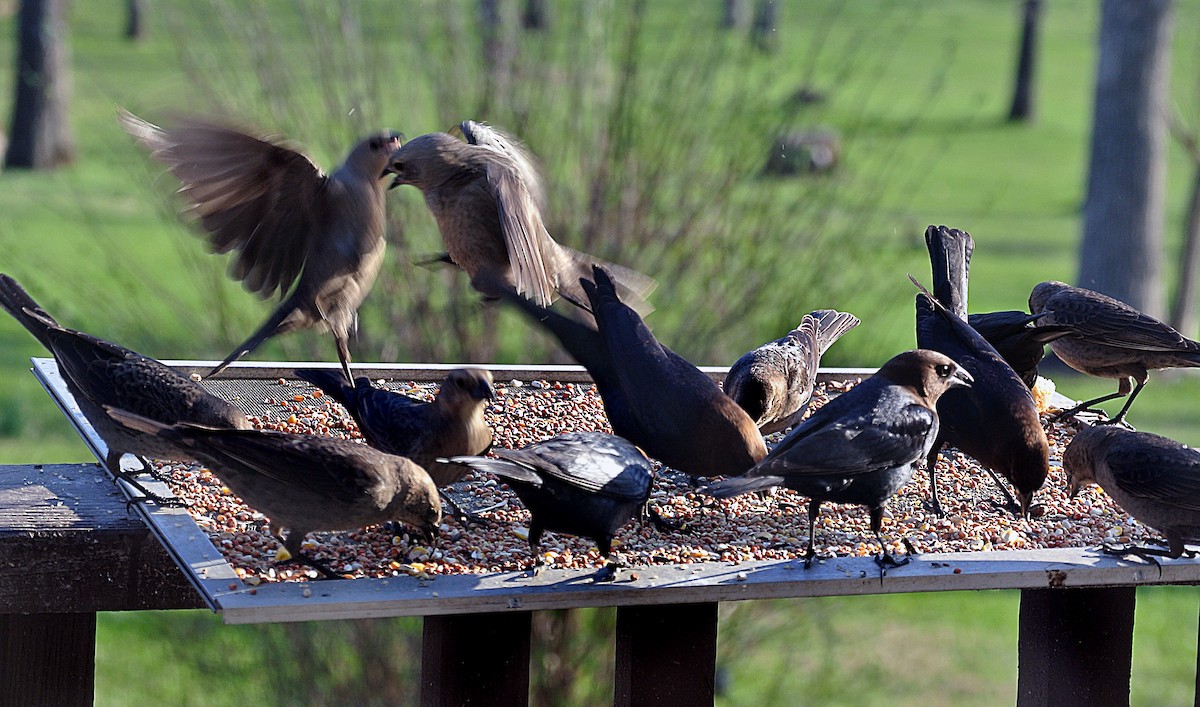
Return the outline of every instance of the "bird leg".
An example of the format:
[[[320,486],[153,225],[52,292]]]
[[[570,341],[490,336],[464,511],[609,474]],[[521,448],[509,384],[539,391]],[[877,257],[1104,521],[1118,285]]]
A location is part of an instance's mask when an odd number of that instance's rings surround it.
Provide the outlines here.
[[[490,523],[479,514],[464,510],[447,492],[439,489],[439,495],[444,506],[448,506],[452,510],[452,515],[464,525],[469,523],[473,524],[486,526]],[[488,510],[499,506],[494,506],[486,510]]]
[[[339,334],[335,332],[334,336],[340,363],[345,374],[347,382],[351,385],[354,385],[354,380],[349,366],[351,359],[350,353],[348,347],[348,337],[344,334]]]
[[[340,579],[343,577],[335,572],[325,563],[298,551],[289,561],[279,562],[275,564],[285,564],[288,562],[292,562],[310,567],[319,571],[324,579]]]
[[[886,567],[901,567],[912,561],[915,550],[906,537],[901,539],[906,548],[907,554],[903,560],[897,560],[894,555],[888,552],[886,543],[881,532],[883,509],[882,505],[870,509],[870,527],[881,547],[881,554],[874,559],[880,570],[881,581]]]
[[[934,448],[930,452],[927,458],[927,468],[930,484],[930,501],[922,501],[922,506],[926,512],[928,512],[939,518],[945,517],[945,513],[941,505],[936,484],[936,464],[939,452],[943,445],[935,442]]]
[[[659,532],[672,532],[677,531],[686,532],[690,532],[685,522],[675,519],[669,519],[661,515],[661,513],[647,502],[642,508],[642,519],[644,523],[648,519]]]
[[[1085,401],[1067,410],[1058,412],[1049,418],[1051,422],[1058,421],[1072,417],[1081,412],[1102,412],[1104,411],[1092,409],[1092,406],[1117,398],[1122,397],[1126,394],[1119,391],[1118,392]],[[1125,411],[1123,408],[1122,415]]]
[[[1004,497],[1005,503],[1000,503],[989,499],[988,503],[998,510],[1008,511],[1018,518],[1025,517],[1021,504],[1015,499],[997,473],[990,468],[984,467],[984,468],[994,481]]]
[[[1142,380],[1137,383],[1124,405],[1116,416],[1112,417],[1107,420],[1099,422],[1098,424],[1118,424],[1123,422],[1125,416],[1137,396],[1145,385],[1146,380]]]
[[[535,522],[531,522],[528,537],[528,541],[534,560],[529,572],[529,577],[536,577],[540,575],[545,568],[545,560],[540,551],[540,539],[543,532],[543,528]]]
[[[821,502],[815,499],[810,499],[808,517],[809,515],[809,541],[808,548],[804,557],[804,569],[809,569],[816,555],[815,546],[815,522],[818,516]]]
[[[1177,559],[1181,557],[1192,558],[1197,556],[1197,551],[1185,549],[1181,543],[1179,547],[1158,548],[1141,545],[1110,545],[1106,543],[1101,546],[1102,553],[1122,557],[1132,555],[1161,566],[1156,557],[1164,557],[1170,559]]]
[[[145,458],[138,456],[137,458],[143,467],[143,471],[133,473],[125,471],[120,464],[120,460],[123,455],[112,451],[106,459],[106,466],[115,477],[124,481],[138,491],[141,495],[128,498],[126,502],[127,509],[137,503],[153,502],[160,507],[175,507],[186,508],[190,505],[183,500],[173,497],[169,498],[161,496],[147,489],[136,477],[138,473],[149,473],[152,477],[161,481],[151,470],[151,466]]]
[[[606,565],[593,575],[593,583],[608,582],[615,581],[617,570],[625,565],[612,557],[611,548],[611,538],[602,538],[598,543],[598,549],[602,558],[606,560]]]
[[[414,261],[414,265],[421,267],[430,268],[436,265],[447,265],[456,266],[456,264],[452,259],[448,252],[443,251],[423,257],[422,259]]]

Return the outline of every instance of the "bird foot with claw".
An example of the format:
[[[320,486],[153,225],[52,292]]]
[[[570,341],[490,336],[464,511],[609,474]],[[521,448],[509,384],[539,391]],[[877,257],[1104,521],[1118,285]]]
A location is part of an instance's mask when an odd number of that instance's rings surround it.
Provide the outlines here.
[[[1023,518],[1021,506],[1013,501],[1000,502],[990,499],[985,502],[996,510],[1009,512],[1014,516],[1019,519]]]
[[[611,582],[616,579],[617,571],[620,565],[610,562],[593,575],[593,583]]]
[[[923,500],[921,504],[924,511],[938,518],[944,518],[946,514],[938,501],[927,501]]]
[[[646,507],[646,516],[656,529],[662,532],[690,532],[687,524],[683,521],[676,519],[670,519],[665,517],[656,509],[648,505]]]

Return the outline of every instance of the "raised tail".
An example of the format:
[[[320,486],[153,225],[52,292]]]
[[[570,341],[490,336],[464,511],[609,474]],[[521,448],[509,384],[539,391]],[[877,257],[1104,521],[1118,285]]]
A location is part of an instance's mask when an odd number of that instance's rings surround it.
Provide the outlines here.
[[[798,330],[809,336],[816,346],[818,356],[823,355],[834,342],[851,329],[859,325],[861,321],[852,314],[829,309],[816,310],[804,317]]]
[[[231,364],[253,351],[265,341],[275,335],[293,330],[299,326],[299,322],[289,319],[299,311],[295,292],[284,301],[258,329],[204,377],[214,377]]]
[[[586,305],[588,300],[580,280],[594,281],[594,267],[600,267],[608,272],[615,286],[615,291],[620,300],[644,317],[654,310],[648,301],[648,297],[657,286],[657,281],[632,269],[604,261],[588,254],[563,246],[559,243],[560,254],[558,274],[558,293],[578,306],[588,309]]]
[[[38,305],[22,286],[11,277],[5,274],[0,274],[0,305],[48,349],[52,351],[51,342],[48,332],[50,328],[58,326],[56,321]]]
[[[969,267],[974,245],[971,237],[967,232],[942,226],[931,226],[926,229],[925,237],[932,267],[932,286],[933,294],[944,307],[964,320],[967,319]]]

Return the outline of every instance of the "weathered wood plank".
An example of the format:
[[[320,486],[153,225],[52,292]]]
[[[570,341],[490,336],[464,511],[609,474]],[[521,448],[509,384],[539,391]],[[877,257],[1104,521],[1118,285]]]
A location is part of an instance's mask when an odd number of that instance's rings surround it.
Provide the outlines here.
[[[715,697],[716,646],[718,626],[717,603],[701,603],[646,607],[638,606],[622,607],[617,610],[614,704],[618,707],[655,707],[663,705],[697,705],[712,704]]]
[[[1129,696],[1136,589],[1131,586],[1065,590],[1043,589],[1022,591],[1020,610],[1018,705],[1025,707],[1067,705],[1129,705]]]
[[[531,614],[526,611],[493,614],[425,617],[423,631],[421,704],[425,707],[456,707],[460,705],[523,706],[528,704]]]
[[[93,703],[96,613],[59,613],[35,615],[0,614],[0,705],[25,707],[39,705],[89,705]]]

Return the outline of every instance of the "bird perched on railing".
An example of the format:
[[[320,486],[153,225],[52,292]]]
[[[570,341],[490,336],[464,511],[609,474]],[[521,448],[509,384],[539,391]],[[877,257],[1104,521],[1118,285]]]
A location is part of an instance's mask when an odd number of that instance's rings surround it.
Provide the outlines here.
[[[805,314],[799,326],[783,337],[758,347],[740,357],[730,368],[724,382],[724,391],[748,413],[764,435],[784,430],[800,421],[806,410],[813,391],[820,358],[837,339],[861,322],[851,314],[827,309]]]
[[[620,301],[615,284],[606,270],[598,266],[593,269],[594,280],[581,280],[594,320],[594,325],[572,319],[524,298],[502,282],[492,280],[484,283],[550,331],[577,362],[587,369],[595,383],[613,431],[664,464],[692,476],[740,475],[767,454],[764,439],[749,416],[701,370],[657,341],[638,313]]]
[[[558,293],[583,308],[588,302],[578,281],[590,278],[592,265],[604,265],[612,275],[622,299],[643,313],[649,309],[644,300],[656,285],[653,280],[630,269],[608,263],[557,243],[548,232],[541,216],[546,202],[533,158],[516,139],[482,123],[467,120],[455,128],[466,138],[466,143],[447,132],[429,133],[410,140],[393,156],[390,168],[396,175],[392,186],[412,185],[421,190],[441,232],[447,252],[440,258],[466,271],[474,288],[490,298],[500,294],[487,288],[481,274],[489,274],[540,305],[548,306]]]
[[[918,346],[944,353],[966,369],[975,380],[969,389],[950,391],[937,403],[942,425],[928,460],[932,512],[943,515],[936,485],[936,458],[943,445],[951,445],[977,460],[992,477],[1007,500],[1006,509],[1027,519],[1034,492],[1043,486],[1049,471],[1049,445],[1030,389],[998,353],[966,320],[968,275],[973,243],[968,232],[930,225],[925,234],[933,272],[933,297],[924,291],[916,296],[916,337]],[[996,474],[1002,475],[1016,488],[1016,501]]]
[[[1045,314],[1043,322],[1053,325],[1065,325],[1074,328],[1071,333],[1050,343],[1051,348],[1060,359],[1073,369],[1092,376],[1118,379],[1118,392],[1089,400],[1061,413],[1058,417],[1068,417],[1102,402],[1126,396],[1127,400],[1119,413],[1100,423],[1109,424],[1121,422],[1148,380],[1150,370],[1200,366],[1200,343],[1187,338],[1170,326],[1120,301],[1097,292],[1049,280],[1034,286],[1029,301],[1031,312]]]
[[[1113,426],[1090,426],[1077,433],[1063,453],[1063,467],[1068,476],[1068,495],[1073,498],[1085,485],[1098,484],[1123,509],[1140,522],[1163,533],[1167,539],[1168,550],[1135,546],[1117,550],[1113,553],[1175,558],[1196,555],[1185,549],[1185,542],[1200,540],[1200,451],[1158,435]]]
[[[0,274],[0,304],[53,354],[65,384],[84,416],[108,446],[105,464],[109,470],[138,488],[146,497],[162,504],[169,502],[149,492],[121,468],[120,458],[127,453],[141,456],[145,471],[152,469],[146,457],[176,460],[192,460],[191,454],[165,440],[128,429],[115,423],[104,413],[103,406],[119,407],[164,423],[189,422],[214,427],[250,429],[252,424],[237,406],[209,392],[199,384],[155,360],[94,336],[60,326],[11,276]]]
[[[815,526],[822,502],[865,504],[870,513],[870,528],[881,545],[880,566],[897,566],[909,560],[897,561],[889,552],[882,535],[882,517],[886,502],[905,485],[933,446],[939,430],[938,399],[951,388],[971,386],[972,376],[961,366],[941,353],[918,349],[895,356],[878,369],[876,373],[819,408],[778,443],[765,458],[741,477],[725,479],[701,489],[719,499],[782,485],[809,498],[809,545],[805,555],[806,569],[815,557]]]
[[[395,520],[413,525],[425,540],[433,540],[441,525],[441,505],[437,490],[429,476],[410,459],[385,453],[355,441],[322,436],[294,434],[267,430],[223,430],[186,423],[167,425],[111,407],[106,410],[115,422],[143,434],[154,435],[191,452],[197,460],[204,462],[243,501],[268,517],[277,536],[287,529],[283,545],[289,556],[277,558],[281,561],[292,559],[312,567],[331,578],[338,576],[327,564],[302,552],[301,545],[308,532],[356,529]]]
[[[484,454],[492,445],[492,431],[485,421],[483,414],[488,401],[494,399],[493,378],[489,371],[477,368],[464,368],[450,371],[433,402],[424,402],[400,393],[374,387],[368,378],[359,376],[351,386],[338,371],[327,369],[304,369],[295,371],[298,377],[318,387],[347,409],[356,422],[366,441],[379,450],[411,459],[427,471],[439,488],[457,482],[466,472],[466,467],[436,462],[439,457]]]
[[[471,469],[494,474],[506,480],[531,514],[528,540],[534,559],[532,571],[536,576],[546,564],[540,550],[540,539],[546,530],[592,538],[606,564],[594,577],[596,582],[613,580],[620,565],[610,559],[614,535],[644,508],[649,497],[652,481],[651,463],[636,446],[617,436],[596,432],[573,432],[532,444],[520,450],[498,449],[492,451],[499,459],[477,456],[456,456],[443,461]]]
[[[372,286],[382,262],[385,246],[385,197],[390,158],[403,142],[400,133],[383,132],[367,137],[352,148],[342,164],[326,175],[306,155],[280,142],[220,124],[189,118],[181,120],[177,128],[163,129],[122,110],[118,118],[124,127],[180,180],[187,211],[207,233],[209,245],[217,253],[238,252],[230,264],[230,275],[265,299],[278,292],[283,299],[267,320],[208,375],[214,375],[273,336],[304,328],[324,328],[332,332],[343,369],[350,381],[348,338],[357,325],[357,311]]]
[[[994,312],[970,314],[967,318],[968,323],[991,345],[1031,390],[1037,382],[1039,365],[1043,358],[1047,344],[1072,332],[1073,328],[1069,326],[1043,324],[1038,321],[1044,318],[1044,314],[1030,314],[1020,311],[1000,311]]]

